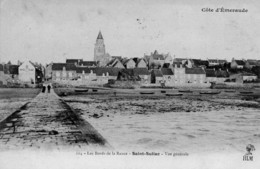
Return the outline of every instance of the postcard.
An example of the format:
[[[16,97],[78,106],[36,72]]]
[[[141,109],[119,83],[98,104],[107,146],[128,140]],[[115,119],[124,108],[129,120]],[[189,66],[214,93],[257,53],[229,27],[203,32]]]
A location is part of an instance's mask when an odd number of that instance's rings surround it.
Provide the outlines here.
[[[28,169],[63,168],[107,168],[111,169],[150,168],[255,168],[260,167],[260,45],[260,1],[186,0],[56,0],[0,0],[0,169],[24,168]]]

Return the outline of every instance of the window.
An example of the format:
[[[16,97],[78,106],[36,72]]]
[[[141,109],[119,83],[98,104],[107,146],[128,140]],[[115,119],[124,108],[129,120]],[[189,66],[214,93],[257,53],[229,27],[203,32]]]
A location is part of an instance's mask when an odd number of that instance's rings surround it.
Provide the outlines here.
[[[58,72],[56,72],[56,76],[59,77],[60,75],[60,73]]]

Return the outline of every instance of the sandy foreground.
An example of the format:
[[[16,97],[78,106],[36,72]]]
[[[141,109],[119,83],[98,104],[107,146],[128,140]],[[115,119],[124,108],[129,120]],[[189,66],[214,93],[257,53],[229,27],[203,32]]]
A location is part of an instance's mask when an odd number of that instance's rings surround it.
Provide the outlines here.
[[[207,152],[221,153],[225,152],[244,153],[247,144],[252,144],[259,147],[260,139],[260,125],[259,103],[254,101],[244,101],[234,96],[204,96],[200,97],[196,96],[165,97],[126,95],[113,96],[112,94],[105,94],[101,97],[96,95],[70,95],[63,98],[73,109],[79,113],[99,131],[115,149],[131,151],[135,150],[138,151],[166,151],[188,153],[209,153]]]

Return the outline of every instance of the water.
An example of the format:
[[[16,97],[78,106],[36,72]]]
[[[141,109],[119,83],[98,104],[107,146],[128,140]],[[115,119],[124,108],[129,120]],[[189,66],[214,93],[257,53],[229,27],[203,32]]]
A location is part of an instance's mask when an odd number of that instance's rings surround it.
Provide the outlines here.
[[[211,152],[245,152],[245,148],[247,144],[259,145],[260,141],[260,118],[259,109],[255,108],[250,108],[231,106],[224,106],[217,102],[209,102],[203,103],[209,107],[203,108],[203,112],[198,110],[195,112],[176,111],[172,112],[164,112],[148,111],[143,114],[137,114],[134,105],[137,102],[126,100],[128,105],[121,104],[125,101],[123,100],[115,102],[115,101],[99,103],[92,103],[86,104],[74,102],[69,103],[74,109],[76,108],[81,112],[82,116],[94,126],[108,141],[115,149],[129,150],[150,150],[180,152],[196,153]],[[165,106],[168,102],[173,104],[176,103],[186,106],[187,100],[178,99],[174,98],[169,100],[138,100],[139,104],[150,102],[152,106],[156,101],[157,106]],[[93,118],[89,115],[93,113],[101,113],[101,117],[97,118]],[[202,102],[189,101],[189,104],[196,106]],[[65,99],[76,99],[72,96]],[[104,109],[97,108],[99,105]]]

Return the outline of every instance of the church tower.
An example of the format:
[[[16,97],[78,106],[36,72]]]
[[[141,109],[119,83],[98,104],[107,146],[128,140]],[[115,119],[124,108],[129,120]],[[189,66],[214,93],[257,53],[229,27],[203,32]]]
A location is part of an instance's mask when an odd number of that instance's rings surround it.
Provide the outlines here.
[[[105,46],[103,37],[101,32],[100,30],[96,40],[94,51],[94,61],[98,62],[99,60],[99,62],[102,61],[102,60],[104,57],[106,53],[105,50]]]

